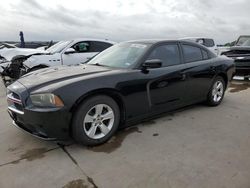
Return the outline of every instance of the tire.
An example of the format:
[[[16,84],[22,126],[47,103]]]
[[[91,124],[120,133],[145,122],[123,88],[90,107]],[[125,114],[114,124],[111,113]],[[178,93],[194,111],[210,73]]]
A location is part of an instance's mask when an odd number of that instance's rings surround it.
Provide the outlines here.
[[[120,111],[119,107],[115,101],[111,98],[107,96],[103,95],[100,95],[89,98],[81,103],[74,115],[72,123],[72,135],[75,140],[79,143],[83,145],[89,146],[93,146],[102,144],[109,140],[114,134],[118,128],[120,120]]]
[[[223,100],[226,88],[225,80],[220,76],[217,76],[213,82],[213,83],[208,94],[207,99],[207,104],[211,106],[218,106],[222,101]]]

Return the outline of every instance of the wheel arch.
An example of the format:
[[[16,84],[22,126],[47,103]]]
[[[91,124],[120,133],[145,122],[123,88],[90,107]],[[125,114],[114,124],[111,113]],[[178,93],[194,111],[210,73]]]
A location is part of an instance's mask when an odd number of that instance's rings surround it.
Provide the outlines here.
[[[226,89],[228,85],[228,78],[226,73],[220,72],[222,73],[220,73],[216,76],[221,76],[223,78],[226,85]]]
[[[102,89],[98,89],[88,92],[77,99],[70,109],[70,111],[73,115],[72,118],[73,120],[74,113],[78,108],[80,104],[89,98],[94,96],[101,95],[105,95],[111,98],[116,102],[119,107],[120,111],[120,122],[121,126],[125,121],[126,117],[126,110],[124,101],[122,96],[117,90],[108,88],[104,88]]]

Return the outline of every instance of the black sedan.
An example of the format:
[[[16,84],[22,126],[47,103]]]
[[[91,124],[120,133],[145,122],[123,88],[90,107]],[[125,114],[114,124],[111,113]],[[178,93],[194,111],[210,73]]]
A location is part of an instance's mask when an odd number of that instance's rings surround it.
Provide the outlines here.
[[[49,140],[62,140],[72,137],[77,141],[85,145],[96,145],[106,142],[120,128],[167,111],[173,110],[185,106],[204,101],[213,106],[219,105],[223,98],[225,90],[235,71],[233,60],[226,57],[218,57],[201,45],[187,41],[159,40],[146,40],[142,41],[131,41],[118,44],[102,52],[86,64],[70,67],[59,67],[40,70],[26,75],[8,87],[7,95],[8,105],[8,111],[16,126],[37,137]]]

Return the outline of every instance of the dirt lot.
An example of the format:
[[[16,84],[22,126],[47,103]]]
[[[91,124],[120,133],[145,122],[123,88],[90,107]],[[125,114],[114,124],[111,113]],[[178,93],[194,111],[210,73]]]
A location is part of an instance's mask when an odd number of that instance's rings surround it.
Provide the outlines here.
[[[226,94],[224,102],[219,107],[213,108],[202,105],[196,105],[162,117],[136,126],[118,133],[110,142],[98,147],[88,148],[77,145],[73,143],[65,147],[59,147],[56,143],[43,141],[26,134],[12,126],[11,121],[6,111],[5,90],[1,82],[0,85],[0,179],[0,188],[16,187],[20,188],[35,187],[65,187],[69,188],[82,187],[104,187],[108,188],[115,187],[144,187],[189,188],[250,188],[250,97],[250,82],[234,81]]]

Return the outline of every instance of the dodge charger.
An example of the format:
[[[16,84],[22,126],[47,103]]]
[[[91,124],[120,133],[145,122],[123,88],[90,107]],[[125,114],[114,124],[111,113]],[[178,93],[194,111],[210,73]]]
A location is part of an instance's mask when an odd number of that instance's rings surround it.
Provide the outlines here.
[[[82,144],[91,146],[101,144],[110,139],[118,129],[124,127],[165,112],[174,110],[194,103],[205,102],[211,106],[218,106],[222,101],[228,84],[235,72],[235,68],[233,60],[226,57],[219,57],[200,44],[179,40],[141,40],[120,43],[102,52],[87,63],[77,66],[48,68],[32,72],[24,76],[7,88],[8,111],[15,126],[37,137],[48,140],[63,140],[71,138]]]

